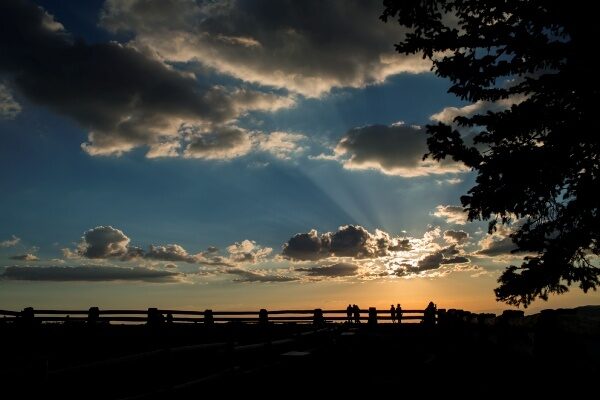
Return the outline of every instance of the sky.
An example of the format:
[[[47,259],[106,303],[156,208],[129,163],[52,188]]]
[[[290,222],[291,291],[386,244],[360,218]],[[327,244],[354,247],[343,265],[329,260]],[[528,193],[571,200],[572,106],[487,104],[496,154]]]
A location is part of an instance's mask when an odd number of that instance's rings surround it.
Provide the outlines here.
[[[404,308],[423,308],[432,299],[439,307],[496,312],[510,307],[494,300],[498,276],[510,264],[519,264],[525,254],[511,253],[510,225],[488,235],[486,221],[467,222],[459,200],[475,183],[475,174],[456,162],[422,159],[427,151],[425,125],[510,105],[462,102],[446,92],[450,83],[435,76],[421,55],[399,55],[393,47],[406,33],[396,23],[379,21],[383,7],[379,1],[272,1],[114,0],[86,2],[10,0],[0,2],[0,307],[7,309],[36,308],[153,307],[188,309],[337,308],[352,303],[383,308],[400,302]],[[533,303],[529,310],[599,303],[600,295],[573,288],[568,294]]]

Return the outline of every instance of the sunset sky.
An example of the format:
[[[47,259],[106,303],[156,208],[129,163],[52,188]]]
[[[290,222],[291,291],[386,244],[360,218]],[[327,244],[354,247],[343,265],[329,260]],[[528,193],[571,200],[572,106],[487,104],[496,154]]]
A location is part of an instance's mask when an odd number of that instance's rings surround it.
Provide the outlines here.
[[[446,93],[450,82],[434,77],[427,59],[396,54],[393,45],[402,39],[403,31],[396,23],[378,20],[383,8],[379,1],[194,1],[190,0],[6,1],[0,3],[0,308],[168,307],[198,309],[313,307],[334,308],[356,303],[363,307],[401,303],[406,308],[422,308],[432,299],[441,307],[496,312],[509,307],[495,301],[493,290],[500,272],[524,256],[511,254],[510,226],[487,236],[487,222],[467,223],[458,198],[474,185],[474,174],[452,161],[421,160],[427,146],[424,125],[490,109],[500,109],[508,104],[465,103]],[[599,303],[600,294],[572,288],[569,294],[532,304],[531,310]]]

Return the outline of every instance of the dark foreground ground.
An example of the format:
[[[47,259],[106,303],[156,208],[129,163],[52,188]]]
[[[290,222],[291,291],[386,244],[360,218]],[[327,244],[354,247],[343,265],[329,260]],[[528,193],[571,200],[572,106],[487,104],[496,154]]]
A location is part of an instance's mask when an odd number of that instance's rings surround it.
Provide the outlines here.
[[[174,324],[157,327],[116,325],[52,324],[20,326],[10,323],[0,323],[1,346],[0,381],[4,400],[22,398],[97,399],[144,398],[157,399],[244,396],[251,398],[383,396],[428,398],[432,396],[543,398],[598,398],[600,376],[600,320],[597,308],[553,312],[525,318],[478,321],[458,319],[432,326],[417,324],[392,325],[388,324],[369,325],[329,324],[321,326],[287,324],[273,325],[216,324],[212,326],[189,324]]]

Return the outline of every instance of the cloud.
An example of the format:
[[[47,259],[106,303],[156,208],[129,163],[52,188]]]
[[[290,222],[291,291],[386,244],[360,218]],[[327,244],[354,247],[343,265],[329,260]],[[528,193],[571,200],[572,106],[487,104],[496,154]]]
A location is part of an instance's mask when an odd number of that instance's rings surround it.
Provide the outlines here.
[[[126,257],[129,252],[128,246],[130,242],[130,238],[125,235],[122,231],[111,226],[99,226],[85,232],[79,245],[77,250],[79,255],[88,258],[99,259],[115,257]]]
[[[223,272],[230,274],[236,275],[239,277],[233,280],[236,282],[284,282],[295,281],[299,278],[289,276],[279,275],[273,275],[269,274],[250,271],[238,268],[234,268],[232,269],[228,269]]]
[[[189,72],[180,72],[145,50],[114,42],[89,44],[80,39],[75,40],[64,30],[63,26],[41,8],[26,0],[0,3],[0,24],[9,36],[0,42],[0,71],[17,91],[32,102],[49,108],[76,121],[89,132],[88,141],[81,146],[90,155],[120,155],[138,147],[147,147],[147,157],[177,156],[183,137],[180,128],[185,124],[207,127],[227,123],[249,111],[271,111],[294,104],[293,98],[242,88],[231,89],[201,80]]]
[[[210,132],[195,134],[185,149],[184,156],[188,158],[197,158],[209,160],[226,160],[236,158],[248,154],[252,148],[252,143],[250,134],[245,130],[241,128],[233,126],[225,126],[216,128]]]
[[[432,215],[444,219],[447,223],[461,225],[465,225],[468,221],[467,219],[468,215],[462,206],[446,205],[438,205]]]
[[[343,262],[325,266],[320,266],[305,268],[296,268],[296,271],[305,272],[310,276],[331,277],[336,277],[353,276],[357,274],[359,268],[356,264],[350,263]]]
[[[237,242],[227,247],[227,251],[228,251],[230,255],[230,259],[235,262],[247,262],[254,263],[262,261],[271,253],[273,249],[268,247],[262,247],[256,244],[256,242],[248,240],[245,240],[239,243]]]
[[[39,261],[39,259],[35,254],[27,253],[26,254],[16,255],[9,257],[9,258],[13,260],[30,261]]]
[[[66,267],[60,266],[34,267],[8,266],[0,277],[0,279],[9,280],[44,281],[57,281],[61,282],[72,281],[134,281],[157,282],[176,282],[180,280],[181,274],[173,272],[137,267],[130,268],[109,266],[82,266]]]
[[[441,180],[436,180],[436,183],[440,185],[446,184],[449,185],[455,185],[460,183],[464,181],[463,180],[459,178],[451,178],[447,179]]]
[[[469,235],[467,232],[460,230],[446,230],[444,233],[444,238],[447,242],[459,244],[463,244],[467,242],[469,239]]]
[[[385,174],[406,177],[414,177],[435,174],[444,174],[465,172],[466,168],[462,164],[448,160],[436,161],[431,159],[423,160],[423,155],[428,152],[426,141],[426,133],[418,127],[399,124],[394,124],[390,126],[380,125],[370,125],[351,129],[343,136],[334,149],[335,158],[340,161],[345,169],[360,170],[374,169]]]
[[[510,236],[513,232],[512,228],[501,224],[494,233],[486,235],[479,243],[480,249],[475,254],[480,256],[493,257],[502,257],[515,256],[513,252],[517,247],[513,242]]]
[[[221,256],[217,247],[210,246],[206,251],[195,254],[191,254],[179,244],[172,244],[160,245],[150,244],[147,250],[131,245],[131,239],[120,230],[111,226],[98,226],[85,232],[76,249],[72,250],[68,248],[63,249],[63,257],[71,259],[76,259],[81,257],[95,259],[116,259],[122,261],[142,260],[142,259],[158,261],[196,263],[208,266],[219,266],[232,267],[240,263],[258,263],[266,260],[272,252],[273,248],[261,246],[254,241],[248,240],[237,242],[227,247],[227,256]]]
[[[114,32],[133,32],[132,46],[149,49],[159,57],[171,62],[195,63],[242,80],[266,86],[281,88],[310,97],[320,96],[335,87],[359,87],[382,82],[389,76],[401,73],[420,73],[429,71],[432,63],[418,55],[401,55],[395,52],[392,43],[403,35],[402,27],[395,23],[384,24],[379,19],[382,9],[379,3],[356,0],[330,1],[305,0],[299,3],[293,0],[208,2],[145,0],[118,1],[110,0],[105,3],[101,21],[102,26]]]
[[[0,248],[4,248],[13,247],[17,245],[21,240],[20,238],[14,235],[12,235],[11,238],[3,241],[0,241]]]
[[[259,134],[255,136],[258,150],[270,153],[277,158],[284,160],[288,160],[293,156],[305,150],[300,143],[306,140],[306,136],[300,134],[280,131],[276,131],[269,134]]]
[[[495,102],[486,101],[480,100],[475,103],[461,107],[446,107],[441,111],[430,116],[431,121],[441,122],[447,124],[452,124],[455,118],[461,116],[469,117],[476,114],[484,114],[488,112],[496,112],[508,109],[513,105],[518,104],[526,100],[526,96],[518,95],[505,99],[501,99]]]
[[[175,244],[168,244],[163,246],[159,245],[150,245],[148,251],[142,256],[146,258],[163,261],[181,262],[194,263],[197,261],[197,258],[193,256],[188,254],[186,250],[182,246]]]
[[[388,233],[378,230],[373,233],[358,225],[346,225],[338,228],[337,232],[329,232],[319,235],[317,231],[313,229],[306,233],[299,233],[290,238],[283,248],[282,257],[294,260],[316,260],[334,256],[341,257],[368,258],[374,258],[387,255],[391,252],[406,251],[410,249],[410,245],[407,239],[399,238],[392,238]]]
[[[14,98],[6,85],[0,83],[0,119],[14,119],[21,111],[21,106]]]
[[[418,272],[423,271],[440,268],[443,264],[459,264],[471,262],[468,258],[459,254],[459,250],[456,249],[455,245],[451,245],[453,246],[446,247],[428,255],[427,255],[417,262]]]

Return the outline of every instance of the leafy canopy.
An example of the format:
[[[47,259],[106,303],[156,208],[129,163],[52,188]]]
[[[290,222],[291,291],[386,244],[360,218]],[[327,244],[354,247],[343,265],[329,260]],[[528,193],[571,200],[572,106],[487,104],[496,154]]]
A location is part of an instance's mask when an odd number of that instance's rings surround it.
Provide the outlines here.
[[[490,234],[497,228],[497,223],[512,224],[512,239],[518,250],[527,253],[521,266],[510,265],[502,274],[495,292],[497,300],[526,307],[537,298],[547,300],[549,293],[565,293],[571,284],[577,283],[584,292],[598,287],[600,270],[595,265],[599,251],[600,224],[599,207],[600,149],[597,123],[599,90],[599,79],[595,59],[599,29],[597,14],[583,3],[541,0],[384,0],[385,9],[381,18],[385,22],[394,18],[409,31],[396,48],[398,52],[406,54],[420,53],[432,60],[434,73],[451,81],[450,92],[465,100],[485,105],[513,104],[503,109],[456,117],[451,125],[442,123],[427,126],[429,153],[424,156],[439,160],[449,157],[465,164],[477,173],[476,185],[461,199],[470,219],[489,220]]]

